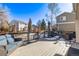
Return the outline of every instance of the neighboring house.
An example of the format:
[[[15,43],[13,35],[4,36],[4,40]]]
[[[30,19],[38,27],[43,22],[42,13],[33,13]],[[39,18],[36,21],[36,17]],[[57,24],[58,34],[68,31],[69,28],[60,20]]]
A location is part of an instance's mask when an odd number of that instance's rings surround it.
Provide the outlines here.
[[[16,33],[17,32],[23,31],[24,32],[25,31],[26,32],[28,28],[28,25],[22,21],[17,20],[13,20],[12,22],[11,20],[11,25]]]
[[[38,26],[34,25],[32,25],[32,32],[38,32]]]
[[[61,14],[56,17],[57,22],[56,26],[57,24],[57,30],[60,31],[75,31],[75,13],[74,12],[68,13],[70,12],[65,12]]]

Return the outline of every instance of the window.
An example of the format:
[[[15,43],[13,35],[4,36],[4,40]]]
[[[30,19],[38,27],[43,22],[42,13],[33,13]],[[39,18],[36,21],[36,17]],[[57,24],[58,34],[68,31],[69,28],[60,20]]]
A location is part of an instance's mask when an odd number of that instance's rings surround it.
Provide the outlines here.
[[[60,21],[66,21],[66,16],[62,16],[61,18],[60,16]]]
[[[63,20],[61,21],[66,21],[66,16],[63,16]]]

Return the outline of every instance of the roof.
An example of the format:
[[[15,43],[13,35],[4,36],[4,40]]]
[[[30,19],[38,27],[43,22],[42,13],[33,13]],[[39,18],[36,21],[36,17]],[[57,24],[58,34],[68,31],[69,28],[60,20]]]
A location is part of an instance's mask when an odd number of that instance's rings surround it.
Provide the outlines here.
[[[66,14],[72,14],[68,12],[64,12],[60,14],[61,15],[56,16],[56,18]]]
[[[39,26],[33,25],[31,26],[33,27],[37,27]]]
[[[17,23],[26,24],[26,25],[28,24],[24,22],[19,20],[13,20],[9,23],[13,24]]]

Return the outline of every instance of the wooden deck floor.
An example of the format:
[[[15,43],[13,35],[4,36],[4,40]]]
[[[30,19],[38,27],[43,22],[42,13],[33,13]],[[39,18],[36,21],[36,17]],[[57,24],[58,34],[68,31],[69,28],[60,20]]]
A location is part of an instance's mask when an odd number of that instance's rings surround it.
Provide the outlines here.
[[[49,56],[60,55],[64,56],[68,50],[69,49],[69,45],[67,48],[65,45],[59,43],[55,44],[51,41],[52,42],[48,41],[39,41],[25,46],[23,46],[15,50],[10,56]]]

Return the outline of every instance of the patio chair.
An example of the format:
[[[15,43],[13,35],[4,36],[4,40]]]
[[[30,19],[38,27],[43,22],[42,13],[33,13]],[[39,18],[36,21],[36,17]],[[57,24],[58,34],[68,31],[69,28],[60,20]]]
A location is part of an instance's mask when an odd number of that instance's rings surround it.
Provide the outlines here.
[[[66,43],[66,44],[70,44],[71,45],[75,43],[76,43],[75,37],[76,39],[75,34],[74,32],[71,32],[67,34]]]
[[[5,36],[4,35],[0,35],[0,56],[8,55],[7,54],[6,48],[7,44],[7,41]]]
[[[0,38],[0,55],[8,55],[13,52],[16,48],[20,47],[23,43],[23,41],[20,41],[16,42],[15,43],[14,38],[10,37],[12,36],[8,34],[4,35],[1,35]]]

